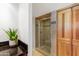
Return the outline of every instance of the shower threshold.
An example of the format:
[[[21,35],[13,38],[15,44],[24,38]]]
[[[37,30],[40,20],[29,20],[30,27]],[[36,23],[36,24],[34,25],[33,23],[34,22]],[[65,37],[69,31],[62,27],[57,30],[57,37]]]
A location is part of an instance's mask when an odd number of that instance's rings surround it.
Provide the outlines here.
[[[51,54],[46,50],[48,49],[43,48],[45,49],[41,48],[36,48],[37,51],[46,56],[51,56]]]

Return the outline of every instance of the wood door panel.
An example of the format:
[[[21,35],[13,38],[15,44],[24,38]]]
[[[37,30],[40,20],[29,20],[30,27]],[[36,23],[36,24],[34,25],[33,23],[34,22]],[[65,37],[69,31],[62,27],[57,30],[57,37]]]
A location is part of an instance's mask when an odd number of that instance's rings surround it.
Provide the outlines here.
[[[75,56],[79,56],[79,6],[75,6],[77,7],[73,7],[73,55]]]
[[[69,9],[63,12],[65,13],[64,17],[64,37],[67,41],[67,39],[71,40],[71,22],[72,24],[71,15],[71,9]]]
[[[71,56],[71,45],[69,41],[61,40],[60,40],[58,44],[58,52],[59,50],[58,56]]]
[[[62,30],[63,32],[62,27],[62,22],[63,24],[62,19],[62,12],[59,12],[58,15],[58,31],[57,35],[58,33],[58,38],[62,38]]]
[[[77,6],[73,8],[73,40],[79,40],[79,6]]]
[[[73,40],[73,56],[79,56],[79,40],[77,41],[78,40]]]
[[[58,38],[71,38],[71,9],[69,9],[67,10],[58,12]]]
[[[57,34],[58,38],[58,56],[71,56],[71,33],[72,35],[71,31],[71,27],[72,29],[71,24],[71,9],[69,9],[62,11],[58,12],[58,36]]]
[[[58,56],[63,56],[64,55],[64,51],[63,47],[64,47],[63,43],[60,41],[58,41]]]

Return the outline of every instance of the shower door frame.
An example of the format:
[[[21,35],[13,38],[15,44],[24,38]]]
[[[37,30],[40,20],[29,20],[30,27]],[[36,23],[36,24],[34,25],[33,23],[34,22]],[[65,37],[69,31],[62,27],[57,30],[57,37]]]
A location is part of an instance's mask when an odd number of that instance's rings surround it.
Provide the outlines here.
[[[43,20],[45,18],[47,20],[47,18],[49,19],[50,22],[50,44],[51,44],[51,12],[50,13],[47,13],[43,15],[35,18],[35,22],[36,22],[36,20],[39,20],[40,21],[40,20]],[[35,48],[37,51],[41,52],[42,54],[47,55],[46,53],[44,53],[44,51],[40,49],[40,47],[37,48],[36,46],[36,42],[35,42]],[[52,54],[51,51],[52,49],[51,49],[52,45],[51,45],[51,47],[50,47],[50,56]],[[35,41],[36,41],[36,37],[35,37]],[[36,28],[36,25],[35,25],[35,28]],[[35,36],[36,36],[36,33],[35,33]],[[39,41],[40,44],[40,41]],[[36,24],[36,23],[35,23]],[[36,31],[35,31],[36,32]]]

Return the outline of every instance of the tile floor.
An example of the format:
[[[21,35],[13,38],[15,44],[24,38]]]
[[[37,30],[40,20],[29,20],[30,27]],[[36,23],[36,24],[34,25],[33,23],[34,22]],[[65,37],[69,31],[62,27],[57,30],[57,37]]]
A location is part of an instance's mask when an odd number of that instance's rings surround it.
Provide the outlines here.
[[[45,56],[39,52],[40,51],[34,50],[33,49],[32,55],[35,56]]]

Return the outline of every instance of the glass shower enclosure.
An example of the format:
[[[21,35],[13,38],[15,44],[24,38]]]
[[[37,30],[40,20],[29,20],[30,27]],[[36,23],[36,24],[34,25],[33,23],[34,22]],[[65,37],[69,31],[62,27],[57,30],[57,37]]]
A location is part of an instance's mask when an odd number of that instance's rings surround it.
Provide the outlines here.
[[[40,19],[36,19],[36,23],[35,21],[36,25],[35,27],[36,27],[35,31],[36,29],[36,36],[35,34],[36,38],[35,42],[36,48],[36,49],[42,53],[42,54],[46,55],[50,55],[51,53],[51,34],[50,27],[51,29],[50,22],[50,17],[44,17]]]

